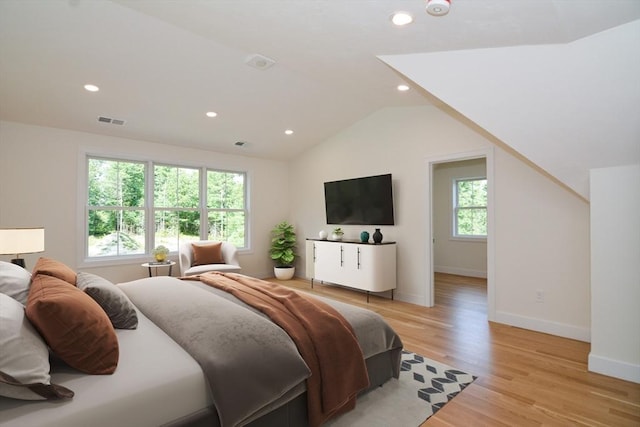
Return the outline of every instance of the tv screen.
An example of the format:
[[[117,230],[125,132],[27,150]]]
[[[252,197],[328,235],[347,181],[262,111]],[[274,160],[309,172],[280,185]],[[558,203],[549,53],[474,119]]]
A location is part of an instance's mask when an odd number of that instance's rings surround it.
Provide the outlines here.
[[[380,225],[394,225],[394,214],[393,201],[392,178],[391,174],[382,175],[328,182],[324,183],[327,224]]]

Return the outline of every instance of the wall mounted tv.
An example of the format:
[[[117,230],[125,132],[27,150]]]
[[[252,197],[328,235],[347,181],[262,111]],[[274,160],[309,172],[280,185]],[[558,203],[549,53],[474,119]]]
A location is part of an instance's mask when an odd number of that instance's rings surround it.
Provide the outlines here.
[[[326,216],[327,224],[378,225],[394,225],[394,214],[392,180],[391,174],[381,175],[328,182],[324,182]]]

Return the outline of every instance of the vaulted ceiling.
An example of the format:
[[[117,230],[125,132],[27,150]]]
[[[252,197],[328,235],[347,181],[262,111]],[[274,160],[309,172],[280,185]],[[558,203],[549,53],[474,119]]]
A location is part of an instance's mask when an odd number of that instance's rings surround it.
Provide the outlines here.
[[[520,49],[540,45],[576,46],[584,39],[640,19],[640,3],[636,0],[453,0],[449,14],[439,18],[426,14],[424,0],[381,1],[333,0],[192,0],[170,1],[144,0],[1,0],[0,5],[0,119],[268,158],[291,158],[330,137],[348,125],[383,107],[446,103],[509,145],[511,135],[493,126],[503,112],[496,110],[494,117],[477,116],[484,102],[508,97],[513,85],[488,85],[468,68],[465,73],[448,71],[456,64],[477,64],[477,60],[453,60],[444,53],[460,52],[468,58],[484,54],[494,62],[480,71],[489,73],[522,54],[497,54],[493,49]],[[392,12],[404,9],[415,17],[412,25],[396,27],[389,22]],[[514,149],[536,162],[536,140],[516,141]],[[474,99],[471,106],[452,88],[463,79],[470,80]],[[442,72],[434,77],[423,68],[431,59],[416,60],[415,54],[433,54]],[[245,64],[256,53],[276,61],[268,69],[257,69]],[[562,92],[534,102],[550,102],[549,112],[573,94]],[[545,78],[554,91],[565,86],[553,80],[553,66],[534,85],[545,88]],[[540,165],[582,195],[585,191],[553,168]],[[582,138],[569,127],[565,138],[553,141],[554,145]],[[597,95],[589,103],[603,103],[594,87],[579,87],[584,93]],[[87,82],[100,86],[100,92],[90,93],[82,88]],[[638,107],[633,81],[628,105]],[[549,52],[533,55],[544,62],[555,59]],[[414,86],[407,92],[398,92],[395,87],[402,82]],[[122,125],[98,121],[100,116],[124,121]],[[637,31],[633,28],[627,34],[638,47]],[[602,80],[596,83],[617,87],[615,81]],[[522,109],[531,103],[519,98],[517,105]],[[582,118],[581,104],[571,102]],[[216,111],[217,118],[205,117],[207,111]],[[539,117],[535,120],[554,120],[552,115]],[[571,73],[563,73],[560,78],[572,80]],[[511,73],[522,72],[522,68],[510,68]],[[637,128],[631,129],[632,137],[638,137]],[[235,145],[236,141],[246,142],[242,148]],[[570,56],[560,62],[573,63]],[[435,78],[444,83],[432,86]],[[569,51],[560,49],[559,58]],[[285,136],[285,128],[295,132]],[[499,77],[511,81],[503,72]]]

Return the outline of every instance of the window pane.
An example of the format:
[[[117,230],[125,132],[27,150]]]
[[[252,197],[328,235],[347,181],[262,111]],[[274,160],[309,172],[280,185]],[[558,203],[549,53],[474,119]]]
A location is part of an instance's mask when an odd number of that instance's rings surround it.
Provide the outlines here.
[[[457,235],[464,236],[486,236],[487,232],[487,213],[485,208],[468,208],[466,209],[459,209],[457,213]]]
[[[456,193],[457,197],[457,207],[471,207],[486,206],[487,202],[487,182],[485,178],[481,180],[463,180],[457,181],[457,189]]]
[[[144,212],[140,210],[89,210],[88,254],[90,257],[111,256],[135,254],[145,254]]]
[[[199,170],[191,168],[182,168],[171,166],[154,166],[154,207],[172,207],[197,208],[199,204]]]
[[[199,240],[200,218],[199,212],[195,211],[172,211],[160,210],[155,212],[155,246],[162,245],[166,246],[171,251],[177,251],[180,243],[187,241],[192,241]]]
[[[245,245],[245,217],[244,212],[231,212],[218,211],[214,212],[209,212],[208,217],[209,230],[208,235],[209,240],[229,241],[239,248],[243,248]]]
[[[124,162],[101,159],[88,159],[88,206],[107,206],[140,207],[144,206],[144,164],[133,162]]]
[[[244,209],[244,191],[245,173],[213,171],[209,170],[207,173],[207,207],[217,209]]]

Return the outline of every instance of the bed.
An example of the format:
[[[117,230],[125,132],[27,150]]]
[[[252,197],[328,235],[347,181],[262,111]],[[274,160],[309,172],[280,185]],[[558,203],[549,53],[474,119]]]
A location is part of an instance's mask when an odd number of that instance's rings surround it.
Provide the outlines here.
[[[154,276],[114,286],[124,293],[135,308],[138,324],[136,329],[115,329],[119,348],[117,368],[111,375],[87,375],[61,362],[51,362],[51,383],[65,387],[76,393],[72,399],[37,401],[25,401],[0,397],[0,426],[7,426],[162,426],[309,426],[307,381],[311,372],[290,337],[264,313],[227,292],[200,281]],[[335,301],[319,298],[322,302],[337,310],[351,326],[364,357],[368,385],[359,394],[398,376],[402,344],[400,338],[378,314]]]

